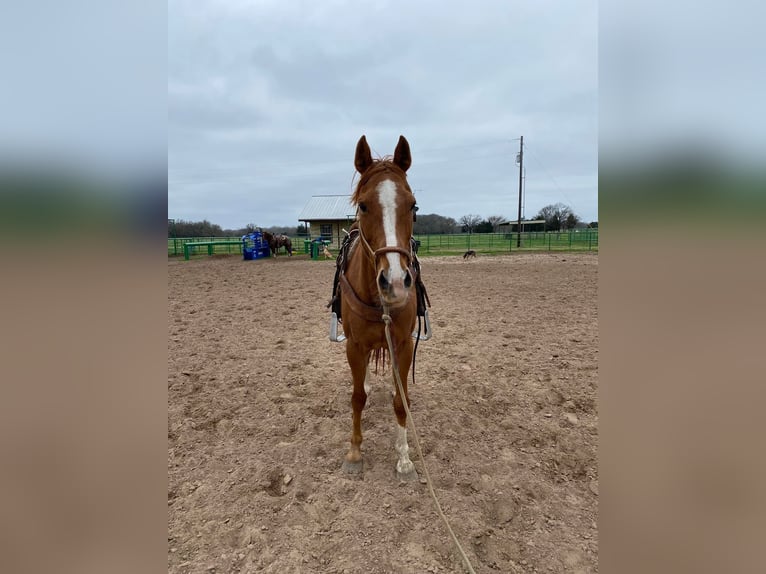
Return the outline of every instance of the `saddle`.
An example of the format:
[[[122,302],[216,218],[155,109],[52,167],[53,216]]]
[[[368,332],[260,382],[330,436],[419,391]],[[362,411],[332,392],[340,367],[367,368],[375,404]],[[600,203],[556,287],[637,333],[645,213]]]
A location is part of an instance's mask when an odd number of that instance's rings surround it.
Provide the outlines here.
[[[349,254],[359,235],[359,230],[355,223],[344,239],[336,259],[336,268],[333,286],[332,297],[326,307],[332,309],[330,332],[331,341],[339,342],[344,340],[345,336],[337,333],[337,324],[342,324],[341,301],[342,296],[349,297],[354,303],[355,309],[368,320],[382,322],[383,307],[370,305],[360,300],[345,277]],[[410,271],[415,283],[417,306],[418,330],[412,334],[417,339],[427,340],[431,338],[431,329],[427,308],[431,306],[426,289],[421,277],[420,261],[417,257],[417,243],[414,238],[410,238],[410,247],[412,255],[412,266]],[[422,317],[425,322],[425,331],[421,337],[420,331],[420,322]]]

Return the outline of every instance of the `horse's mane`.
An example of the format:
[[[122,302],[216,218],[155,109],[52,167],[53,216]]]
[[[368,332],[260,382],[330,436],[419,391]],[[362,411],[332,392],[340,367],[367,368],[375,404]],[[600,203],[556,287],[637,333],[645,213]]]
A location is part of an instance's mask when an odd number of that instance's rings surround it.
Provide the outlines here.
[[[351,203],[356,206],[360,199],[359,195],[361,190],[369,181],[375,175],[388,171],[393,172],[402,177],[406,181],[406,173],[393,162],[393,156],[389,155],[373,160],[373,164],[362,174],[357,184],[351,197]]]

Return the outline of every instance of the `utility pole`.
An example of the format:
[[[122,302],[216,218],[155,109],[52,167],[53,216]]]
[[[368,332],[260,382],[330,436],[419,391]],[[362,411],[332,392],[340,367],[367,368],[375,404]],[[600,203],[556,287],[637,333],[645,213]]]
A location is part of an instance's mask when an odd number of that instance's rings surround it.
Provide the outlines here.
[[[522,192],[523,170],[523,134],[520,138],[520,151],[518,155],[519,163],[519,190],[518,209],[517,230],[518,234],[517,239],[517,248],[520,248],[521,244],[521,229],[522,207]]]

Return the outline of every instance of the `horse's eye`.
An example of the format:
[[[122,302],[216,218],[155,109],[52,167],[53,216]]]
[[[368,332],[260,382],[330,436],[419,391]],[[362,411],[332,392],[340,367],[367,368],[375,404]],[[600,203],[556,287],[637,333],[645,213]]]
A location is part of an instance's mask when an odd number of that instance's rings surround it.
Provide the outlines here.
[[[359,208],[363,213],[367,212],[367,208],[366,204],[362,203],[359,204]]]
[[[416,204],[415,203],[412,207],[412,211],[415,212],[417,212],[419,209],[418,205]]]

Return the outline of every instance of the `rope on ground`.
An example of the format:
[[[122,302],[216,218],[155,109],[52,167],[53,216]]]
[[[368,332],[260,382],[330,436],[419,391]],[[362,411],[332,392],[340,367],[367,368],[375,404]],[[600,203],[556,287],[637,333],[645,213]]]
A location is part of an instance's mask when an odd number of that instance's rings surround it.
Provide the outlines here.
[[[476,574],[468,558],[458,540],[442,510],[433,488],[431,479],[426,465],[413,419],[409,409],[398,369],[398,362],[395,354],[390,332],[390,327],[392,320],[387,309],[385,309],[382,318],[385,324],[385,334],[389,350],[391,361],[391,365],[402,401],[404,406],[408,421],[412,429],[414,440],[423,469],[430,494],[436,506],[437,512],[443,521],[467,568],[470,574]]]

